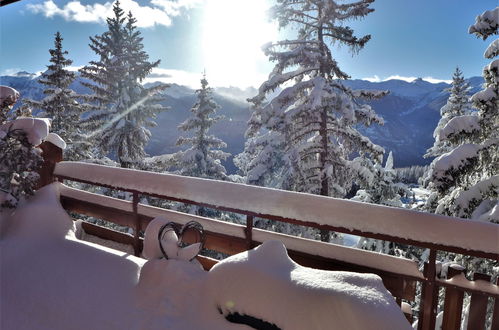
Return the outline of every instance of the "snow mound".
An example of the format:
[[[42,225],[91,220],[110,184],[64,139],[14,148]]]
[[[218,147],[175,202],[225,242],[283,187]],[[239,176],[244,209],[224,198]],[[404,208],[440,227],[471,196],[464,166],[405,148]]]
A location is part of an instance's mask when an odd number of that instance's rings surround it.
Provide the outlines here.
[[[10,130],[21,130],[25,132],[27,136],[29,143],[35,146],[39,145],[42,141],[42,140],[46,138],[49,133],[50,119],[44,118],[32,118],[22,117],[15,120],[6,123],[0,126],[0,131],[8,132]]]
[[[60,183],[55,183],[44,187],[37,191],[37,193],[26,201],[22,201],[16,211],[10,214],[8,210],[0,213],[0,240],[4,237],[20,237],[24,240],[37,239],[63,238],[67,235],[74,235],[74,228],[73,221],[61,206],[59,200],[59,189]]]
[[[249,329],[245,326],[228,322],[223,316],[233,312],[239,312],[274,323],[284,330],[307,329],[409,329],[409,325],[393,298],[383,286],[380,278],[376,275],[316,270],[299,266],[290,260],[282,243],[270,241],[253,250],[233,256],[218,264],[210,272],[206,272],[196,263],[172,259],[153,259],[148,261],[108,248],[79,240],[75,237],[73,221],[58,202],[62,184],[54,183],[37,191],[33,197],[21,204],[15,212],[0,212],[0,311],[2,329],[48,329],[52,330],[73,329],[186,329]]]
[[[58,134],[54,133],[49,133],[45,139],[44,140],[44,141],[49,142],[53,144],[63,150],[67,147],[66,143]]]
[[[370,274],[318,270],[300,266],[290,259],[283,244],[278,241],[267,241],[255,249],[229,257],[215,265],[208,274],[208,296],[213,297],[215,305],[226,315],[234,313],[244,314],[264,320],[286,330],[317,329],[399,329],[411,329],[394,299],[384,287],[380,277]]]

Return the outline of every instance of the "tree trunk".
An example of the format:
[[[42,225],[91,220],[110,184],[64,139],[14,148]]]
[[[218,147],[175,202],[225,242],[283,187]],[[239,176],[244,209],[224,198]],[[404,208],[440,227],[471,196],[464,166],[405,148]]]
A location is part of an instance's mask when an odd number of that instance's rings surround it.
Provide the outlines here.
[[[327,108],[322,108],[320,116],[320,127],[319,134],[321,138],[322,149],[319,155],[320,171],[320,182],[321,188],[320,195],[325,196],[329,196],[329,180],[325,173],[325,169],[327,165],[328,149],[327,117]],[[318,39],[321,51],[324,53],[323,31],[322,27],[318,27]],[[321,230],[320,234],[321,236],[321,241],[329,242],[330,238],[330,232],[326,230]],[[320,69],[320,75],[325,78],[327,74],[324,67],[321,62]],[[321,14],[321,8],[319,5],[319,17]]]

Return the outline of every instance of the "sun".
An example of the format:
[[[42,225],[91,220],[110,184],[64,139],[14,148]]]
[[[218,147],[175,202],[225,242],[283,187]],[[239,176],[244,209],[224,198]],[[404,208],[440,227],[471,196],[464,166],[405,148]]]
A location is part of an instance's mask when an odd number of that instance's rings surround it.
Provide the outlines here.
[[[202,49],[203,62],[210,81],[221,86],[236,86],[240,87],[257,86],[262,83],[269,71],[269,63],[261,48],[263,44],[276,39],[278,32],[277,25],[269,21],[267,11],[270,5],[268,0],[207,0],[204,10]]]

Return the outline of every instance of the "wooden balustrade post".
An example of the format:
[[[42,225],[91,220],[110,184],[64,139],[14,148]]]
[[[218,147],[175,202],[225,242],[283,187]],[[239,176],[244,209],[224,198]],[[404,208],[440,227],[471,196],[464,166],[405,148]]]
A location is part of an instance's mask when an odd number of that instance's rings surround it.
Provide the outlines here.
[[[492,321],[491,330],[499,330],[499,298],[497,297],[494,298],[494,303],[493,316]],[[496,285],[499,285],[499,276],[496,281]]]
[[[246,218],[246,224],[245,233],[247,245],[248,250],[249,249],[253,248],[252,230],[253,228],[253,216],[251,215],[247,215]]]
[[[424,266],[424,271],[425,281],[422,286],[422,291],[420,303],[420,308],[418,326],[418,330],[431,330],[435,329],[435,324],[438,301],[438,287],[436,283],[436,258],[437,250],[430,250],[429,260]]]
[[[467,329],[470,330],[481,329],[485,329],[485,323],[487,310],[488,298],[487,296],[482,294],[472,293],[471,296],[470,306]],[[486,274],[474,273],[473,278],[474,281],[481,280],[488,282],[491,280],[491,276]]]
[[[445,330],[459,330],[461,326],[461,318],[463,305],[464,291],[450,287],[445,288],[444,312],[443,316],[442,329]],[[447,275],[447,279],[451,279],[458,275],[463,274],[464,270],[463,268],[455,268],[451,265],[448,269]]]
[[[54,174],[55,165],[59,162],[63,160],[63,150],[50,142],[44,141],[38,146],[42,151],[43,162],[42,165],[38,171],[40,177],[37,185],[37,189],[47,185],[55,181]]]
[[[133,243],[134,248],[134,252],[135,256],[139,257],[140,255],[140,223],[140,218],[138,214],[139,195],[137,191],[133,191],[133,199],[132,204],[134,219],[134,245]]]

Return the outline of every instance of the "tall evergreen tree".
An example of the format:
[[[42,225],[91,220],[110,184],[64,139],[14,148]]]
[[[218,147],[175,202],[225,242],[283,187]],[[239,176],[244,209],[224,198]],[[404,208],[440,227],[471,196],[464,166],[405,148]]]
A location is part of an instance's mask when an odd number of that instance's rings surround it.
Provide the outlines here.
[[[428,150],[424,157],[436,157],[452,150],[455,145],[451,144],[450,140],[445,138],[443,129],[452,118],[471,114],[471,103],[468,95],[470,88],[469,84],[465,80],[459,67],[456,67],[453,77],[451,87],[444,90],[450,93],[447,102],[440,110],[441,118],[437,126],[434,131],[433,135],[435,139],[434,145]]]
[[[63,39],[60,32],[56,32],[54,42],[54,48],[49,50],[51,57],[47,70],[43,73],[39,82],[47,87],[43,91],[45,97],[41,101],[37,101],[26,99],[22,101],[30,108],[43,110],[37,115],[40,117],[46,117],[51,119],[51,131],[59,135],[66,142],[67,146],[64,152],[65,159],[70,160],[86,159],[91,157],[90,149],[90,145],[80,127],[80,118],[83,113],[91,109],[90,105],[78,102],[85,96],[76,94],[70,87],[76,77],[75,72],[66,69],[72,64],[72,60],[66,58],[68,52],[63,50],[62,45]]]
[[[466,218],[478,219],[499,223],[499,203],[498,199],[499,191],[499,99],[498,95],[499,85],[499,59],[495,59],[491,63],[484,67],[483,74],[485,81],[484,89],[478,92],[471,97],[474,107],[479,110],[471,115],[458,116],[449,121],[443,128],[439,136],[448,139],[455,148],[435,159],[430,168],[431,188],[437,192],[431,196],[427,204],[430,210],[434,204],[437,213]],[[475,24],[470,27],[469,32],[476,35],[484,40],[493,35],[498,34],[499,7],[478,16]],[[498,39],[490,45],[485,53],[486,57],[492,59],[499,55]]]
[[[198,100],[191,109],[193,116],[184,121],[178,128],[185,132],[192,131],[192,136],[188,137],[180,137],[177,141],[177,146],[190,146],[186,150],[175,153],[170,161],[175,169],[176,168],[178,173],[182,175],[223,180],[227,180],[226,168],[221,164],[221,160],[224,160],[231,155],[219,149],[226,148],[226,143],[213,135],[209,134],[210,127],[224,117],[214,115],[219,107],[213,99],[212,94],[212,88],[208,87],[208,82],[205,76],[201,79],[201,88],[196,91]]]
[[[283,188],[328,196],[344,197],[359,174],[358,168],[350,167],[354,153],[380,161],[383,150],[360,133],[357,128],[383,122],[368,105],[358,103],[359,99],[372,99],[382,97],[385,92],[351,90],[340,81],[350,77],[340,69],[328,46],[333,43],[344,44],[354,53],[363,48],[371,36],[355,37],[352,29],[344,24],[347,20],[362,18],[374,10],[368,7],[375,0],[364,0],[351,3],[341,3],[331,0],[307,1],[279,0],[271,11],[282,28],[293,25],[298,28],[297,38],[267,44],[264,48],[266,55],[276,64],[267,81],[260,86],[258,95],[250,100],[255,105],[247,135],[253,143],[252,152],[255,157],[247,171],[248,176],[255,180],[278,173],[282,176]],[[269,146],[280,149],[277,161],[271,160]],[[267,103],[267,96],[280,87],[281,92]],[[276,169],[268,165],[280,164],[282,168]],[[321,239],[328,240],[324,232]]]
[[[85,83],[94,93],[92,100],[99,104],[99,110],[91,113],[84,126],[93,131],[92,135],[98,145],[102,156],[110,154],[116,157],[121,167],[139,167],[145,155],[144,148],[150,138],[151,134],[148,128],[157,125],[154,121],[157,114],[167,108],[158,103],[162,99],[158,93],[169,86],[162,84],[147,88],[141,85],[143,80],[161,61],[149,62],[147,53],[143,49],[141,33],[136,29],[136,20],[130,12],[126,17],[120,6],[120,2],[116,1],[113,7],[114,16],[107,19],[108,30],[101,35],[91,38],[90,48],[100,57],[97,61],[92,61],[80,71],[83,77],[90,79],[94,83]]]

